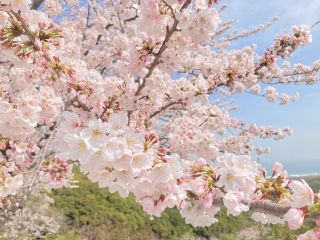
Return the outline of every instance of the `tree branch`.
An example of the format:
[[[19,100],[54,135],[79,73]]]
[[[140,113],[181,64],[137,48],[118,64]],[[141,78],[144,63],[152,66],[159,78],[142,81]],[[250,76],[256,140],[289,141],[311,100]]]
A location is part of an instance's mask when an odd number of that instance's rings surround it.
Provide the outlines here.
[[[31,7],[32,10],[37,10],[39,7],[44,1],[45,0],[33,0]]]
[[[291,207],[288,205],[279,204],[271,202],[272,201],[262,200],[257,200],[252,202],[246,203],[249,207],[250,211],[259,212],[270,214],[274,216],[282,217]]]
[[[154,70],[159,63],[162,56],[162,55],[167,48],[166,44],[167,44],[173,34],[177,31],[177,27],[179,22],[176,18],[171,28],[167,27],[166,34],[165,38],[159,50],[155,55],[154,61],[152,63],[147,74],[146,75],[143,79],[141,84],[138,88],[135,94],[135,96],[138,96],[141,92],[143,88],[144,88],[146,84],[146,80],[152,75]],[[181,13],[185,8],[187,8],[191,2],[191,0],[187,0],[183,5],[180,10]]]
[[[157,115],[158,114],[162,112],[168,108],[176,104],[180,104],[180,103],[179,101],[175,101],[170,103],[169,103],[166,105],[162,107],[158,110],[151,114],[148,119],[150,120],[151,119]]]
[[[248,206],[250,212],[260,212],[266,214],[270,214],[270,215],[282,218],[284,214],[286,214],[292,207],[288,204],[281,204],[272,202],[268,200],[256,200],[254,201],[242,201],[242,203]],[[221,207],[225,207],[222,199],[215,199],[212,204]],[[315,212],[306,218],[313,219],[318,219],[316,218],[320,216],[320,213],[316,212]]]

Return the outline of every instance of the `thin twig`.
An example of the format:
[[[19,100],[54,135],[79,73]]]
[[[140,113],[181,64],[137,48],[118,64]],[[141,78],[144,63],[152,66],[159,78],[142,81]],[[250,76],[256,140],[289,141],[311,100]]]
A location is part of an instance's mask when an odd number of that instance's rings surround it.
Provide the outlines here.
[[[320,20],[316,22],[310,27],[312,28],[319,24],[320,22]]]
[[[151,119],[160,113],[164,111],[170,107],[177,104],[181,104],[180,103],[179,101],[175,101],[175,102],[168,103],[167,105],[163,106],[158,110],[151,114],[148,118],[149,120]]]

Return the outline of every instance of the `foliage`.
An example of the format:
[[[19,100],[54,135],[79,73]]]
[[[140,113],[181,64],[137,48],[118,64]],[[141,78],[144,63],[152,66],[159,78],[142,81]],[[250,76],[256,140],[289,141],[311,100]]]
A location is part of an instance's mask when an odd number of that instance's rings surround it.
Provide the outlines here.
[[[299,233],[308,230],[308,226],[298,231],[291,231],[287,227],[279,225],[271,226],[266,229],[261,225],[254,222],[250,219],[250,214],[244,213],[237,217],[227,216],[225,209],[219,212],[218,216],[219,222],[209,227],[199,227],[195,228],[185,223],[181,217],[177,209],[168,209],[158,218],[152,218],[143,212],[141,206],[136,202],[132,196],[124,199],[117,194],[111,194],[108,190],[99,188],[96,183],[91,183],[77,168],[75,172],[75,177],[79,184],[79,188],[66,188],[55,190],[52,196],[55,199],[54,208],[64,213],[68,219],[68,224],[60,234],[47,236],[47,240],[51,240],[55,239],[62,240],[67,239],[78,240],[80,235],[90,238],[118,240],[125,239],[129,236],[133,239],[140,240],[148,236],[148,239],[182,239],[183,236],[194,237],[209,238],[213,236],[217,237],[222,240],[232,240],[237,239],[237,233],[243,229],[254,226],[258,229],[262,228],[261,234],[261,240],[282,239],[296,239]],[[320,180],[319,176],[313,178],[313,181]],[[77,231],[81,235],[76,234]]]
[[[54,234],[48,234],[45,238],[45,240],[82,240],[82,237],[74,232],[72,231],[67,231],[69,232]]]

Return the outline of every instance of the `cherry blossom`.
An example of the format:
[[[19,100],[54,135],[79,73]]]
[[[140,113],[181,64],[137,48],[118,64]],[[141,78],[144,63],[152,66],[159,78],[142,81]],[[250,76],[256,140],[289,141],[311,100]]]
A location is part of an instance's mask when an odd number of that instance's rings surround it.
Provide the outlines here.
[[[296,209],[291,209],[283,216],[284,218],[284,220],[288,222],[288,225],[290,229],[295,230],[299,228],[303,225],[304,215],[303,211]]]
[[[221,208],[226,208],[229,215],[237,216],[243,212],[252,211],[252,219],[265,224],[288,224],[291,229],[298,229],[305,219],[320,215],[317,209],[319,198],[304,181],[290,180],[282,163],[275,162],[270,177],[260,164],[254,160],[252,153],[264,154],[271,152],[269,148],[256,145],[256,138],[279,140],[293,134],[290,128],[275,129],[246,122],[233,116],[234,105],[229,102],[230,97],[241,94],[252,94],[272,103],[288,104],[298,99],[299,94],[291,95],[280,90],[277,85],[302,84],[313,84],[319,81],[320,60],[308,66],[301,63],[290,65],[290,58],[299,49],[312,41],[311,29],[305,25],[293,26],[290,32],[277,35],[272,43],[261,56],[252,45],[238,49],[229,49],[231,43],[271,27],[272,23],[262,25],[251,31],[231,32],[235,21],[225,21],[214,0],[178,0],[108,1],[88,2],[87,7],[78,1],[70,1],[63,7],[59,1],[46,0],[42,10],[29,10],[30,0],[0,0],[0,111],[0,210],[6,212],[24,208],[30,195],[36,194],[36,190],[70,187],[73,179],[73,166],[79,166],[80,171],[91,181],[125,198],[131,193],[149,215],[159,216],[167,208],[177,207],[186,222],[195,226],[210,226],[218,221],[215,216]],[[300,239],[317,238],[318,230],[301,234]],[[13,204],[3,205],[8,199]],[[64,11],[72,13],[71,19]]]
[[[297,208],[301,208],[311,204],[314,202],[314,194],[312,190],[307,183],[303,180],[301,181],[303,182],[296,181],[292,181],[289,185],[293,192],[293,198],[292,207]]]
[[[316,233],[312,230],[310,230],[303,234],[298,237],[298,240],[318,240],[319,238]]]
[[[1,0],[2,5],[3,4],[7,4],[11,6],[9,7],[14,11],[16,12],[21,11],[25,11],[29,9],[28,5],[31,4],[31,0]]]
[[[241,203],[242,198],[243,200],[243,195],[241,192],[231,193],[233,192],[229,192],[223,196],[223,202],[227,209],[227,213],[232,215],[237,216],[242,212],[248,211],[249,209],[249,207]]]

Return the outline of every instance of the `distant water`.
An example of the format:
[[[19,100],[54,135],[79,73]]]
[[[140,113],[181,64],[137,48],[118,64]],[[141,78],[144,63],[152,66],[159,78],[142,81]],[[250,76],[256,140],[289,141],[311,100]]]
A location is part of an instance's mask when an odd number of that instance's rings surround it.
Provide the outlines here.
[[[284,169],[287,170],[288,174],[292,176],[296,176],[315,175],[320,175],[320,160],[319,160],[311,159],[313,160],[290,161],[282,162],[283,166],[284,164]],[[269,174],[271,171],[273,162],[272,162],[264,160],[260,162],[267,170]]]

